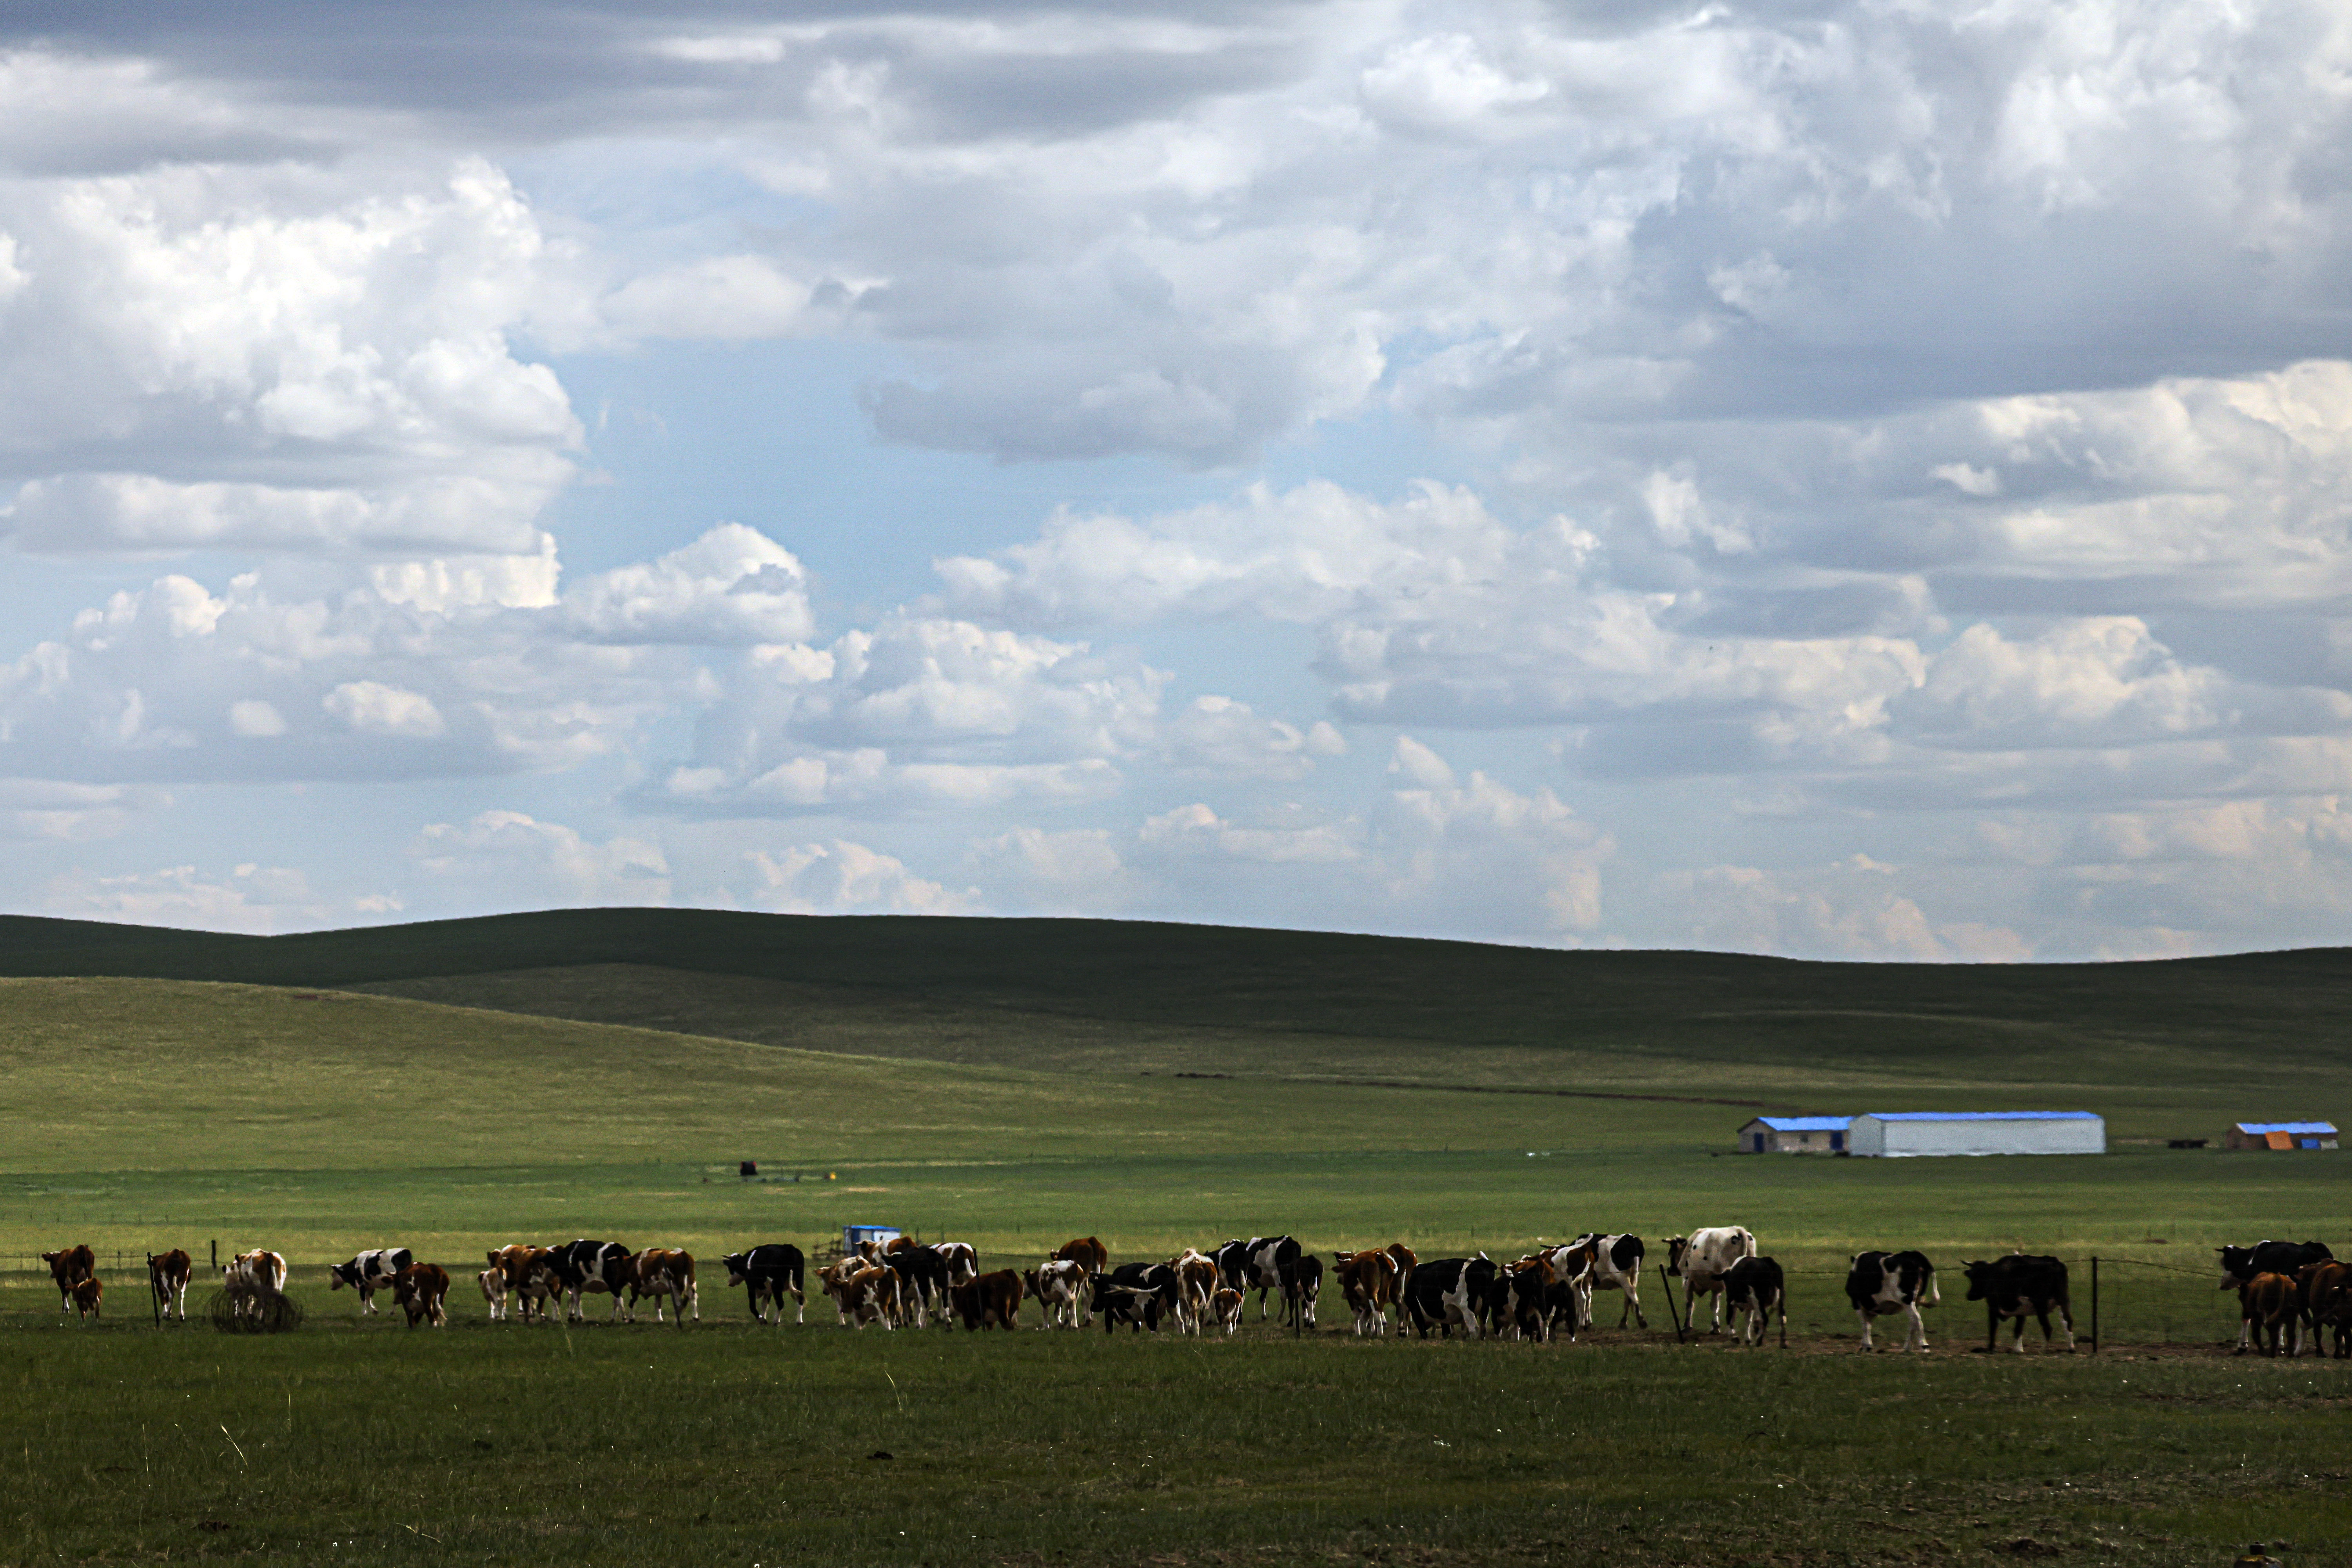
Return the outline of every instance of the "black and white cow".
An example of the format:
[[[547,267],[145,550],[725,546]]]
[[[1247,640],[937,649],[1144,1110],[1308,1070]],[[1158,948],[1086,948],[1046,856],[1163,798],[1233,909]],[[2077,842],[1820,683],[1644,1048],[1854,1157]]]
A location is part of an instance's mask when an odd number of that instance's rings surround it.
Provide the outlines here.
[[[756,1321],[767,1321],[765,1307],[772,1300],[778,1325],[782,1321],[782,1304],[788,1292],[795,1303],[795,1323],[804,1322],[804,1254],[793,1244],[776,1243],[757,1245],[747,1251],[725,1256],[721,1261],[728,1273],[730,1286],[746,1286],[751,1310]]]
[[[1404,1301],[1418,1337],[1425,1339],[1433,1325],[1444,1338],[1458,1327],[1472,1340],[1481,1336],[1481,1306],[1490,1299],[1497,1267],[1483,1254],[1475,1258],[1445,1258],[1419,1262],[1405,1287]]]
[[[1229,1240],[1212,1253],[1225,1288],[1244,1291],[1257,1289],[1262,1322],[1267,1315],[1266,1299],[1269,1292],[1282,1292],[1284,1300],[1288,1300],[1286,1281],[1300,1255],[1299,1244],[1289,1236],[1252,1237],[1249,1241]]]
[[[1866,1251],[1853,1256],[1846,1283],[1847,1295],[1861,1322],[1861,1349],[1865,1352],[1873,1351],[1873,1321],[1876,1316],[1901,1313],[1906,1318],[1906,1334],[1900,1350],[1927,1352],[1928,1346],[1919,1307],[1937,1305],[1940,1300],[1932,1262],[1915,1250],[1899,1252]]]
[[[613,1319],[617,1322],[622,1308],[621,1293],[628,1282],[623,1265],[635,1255],[623,1245],[582,1238],[550,1248],[546,1267],[554,1279],[571,1320],[585,1319],[580,1300],[583,1293],[608,1292],[614,1297]]]
[[[1546,1290],[1555,1276],[1547,1260],[1538,1257],[1518,1265],[1496,1268],[1479,1305],[1484,1330],[1496,1338],[1526,1338],[1538,1343],[1548,1342],[1550,1326]]]
[[[1314,1331],[1317,1327],[1316,1312],[1324,1276],[1324,1266],[1318,1256],[1301,1252],[1292,1264],[1285,1286],[1285,1321],[1293,1323],[1304,1331]]]
[[[1559,1253],[1581,1254],[1574,1276],[1583,1327],[1593,1324],[1592,1293],[1597,1289],[1613,1289],[1622,1293],[1619,1328],[1622,1330],[1629,1314],[1639,1328],[1647,1329],[1638,1296],[1645,1255],[1644,1242],[1638,1235],[1588,1233],[1564,1249],[1555,1249],[1555,1268],[1562,1268]]]
[[[2049,1314],[2054,1310],[2061,1317],[2068,1352],[2074,1350],[2066,1265],[2055,1257],[2024,1255],[2021,1253],[1980,1262],[1964,1262],[1963,1268],[1969,1283],[1968,1300],[1985,1300],[1988,1308],[1988,1352],[1996,1349],[1998,1329],[2003,1318],[2013,1319],[2013,1348],[2021,1354],[2024,1321],[2028,1316],[2038,1318],[2047,1342],[2053,1338]]]
[[[394,1277],[415,1261],[410,1248],[402,1247],[362,1251],[347,1263],[330,1266],[330,1291],[349,1286],[357,1291],[362,1315],[377,1312],[372,1297],[378,1287],[388,1287]]]
[[[950,1286],[950,1267],[948,1259],[931,1247],[919,1246],[883,1253],[879,1262],[898,1274],[900,1281],[899,1300],[909,1307],[912,1324],[919,1329],[927,1324],[929,1313],[938,1313],[940,1326],[952,1328],[953,1322],[947,1298]]]
[[[1735,1262],[1759,1253],[1754,1236],[1743,1226],[1702,1228],[1685,1237],[1668,1238],[1668,1271],[1682,1278],[1686,1291],[1685,1312],[1687,1325],[1695,1330],[1696,1300],[1702,1293],[1710,1296],[1712,1308],[1710,1333],[1720,1331],[1724,1313],[1723,1280]]]
[[[1722,1292],[1738,1342],[1760,1346],[1768,1319],[1778,1313],[1781,1347],[1786,1347],[1785,1279],[1781,1267],[1772,1258],[1750,1255],[1735,1261],[1722,1278]]]
[[[1093,1277],[1092,1312],[1103,1315],[1108,1333],[1122,1323],[1132,1324],[1138,1332],[1147,1327],[1156,1333],[1162,1317],[1174,1320],[1179,1305],[1179,1280],[1175,1270],[1167,1264],[1135,1262]]]
[[[2224,1247],[2217,1249],[2222,1271],[2221,1289],[2240,1290],[2263,1273],[2278,1273],[2295,1279],[2309,1265],[2333,1260],[2333,1254],[2325,1244],[2315,1241],[2294,1243],[2263,1239],[2251,1247]],[[2298,1311],[2292,1354],[2300,1355],[2305,1336],[2305,1315]],[[2242,1331],[2238,1348],[2241,1352],[2248,1348],[2249,1323],[2242,1318]]]

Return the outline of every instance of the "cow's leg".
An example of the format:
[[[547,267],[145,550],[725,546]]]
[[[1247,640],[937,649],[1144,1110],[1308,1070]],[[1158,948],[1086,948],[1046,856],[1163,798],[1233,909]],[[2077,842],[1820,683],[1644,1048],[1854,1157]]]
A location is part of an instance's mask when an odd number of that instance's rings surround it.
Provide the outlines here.
[[[2054,1304],[2064,1332],[2066,1350],[2071,1353],[2075,1348],[2074,1332],[2070,1306],[2064,1301],[2061,1300]]]
[[[1857,1315],[1861,1327],[1860,1350],[1865,1353],[1874,1351],[1873,1333],[1873,1314],[1867,1306],[1857,1308]]]
[[[1915,1348],[1924,1354],[1929,1348],[1924,1326],[1924,1319],[1916,1301],[1910,1301],[1904,1304],[1909,1324],[1904,1349],[1907,1352]]]

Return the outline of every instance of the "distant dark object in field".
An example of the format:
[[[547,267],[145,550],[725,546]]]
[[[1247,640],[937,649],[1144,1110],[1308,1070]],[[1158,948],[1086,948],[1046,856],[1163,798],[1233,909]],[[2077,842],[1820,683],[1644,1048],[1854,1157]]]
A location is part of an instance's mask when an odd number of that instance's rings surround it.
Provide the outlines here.
[[[2183,1138],[2168,1140],[2167,1147],[2177,1150],[2190,1150],[2202,1149],[2209,1146],[2209,1140],[2201,1138]]]
[[[300,1328],[304,1313],[297,1301],[281,1292],[262,1290],[245,1300],[245,1310],[240,1310],[240,1300],[226,1290],[214,1292],[205,1305],[205,1314],[215,1330],[231,1333],[278,1333]]]
[[[1229,1079],[1234,1075],[1222,1072],[1201,1072],[1184,1071],[1172,1074],[1174,1078],[1186,1079]]]
[[[872,1460],[892,1460],[895,1457],[891,1452],[885,1450],[876,1450],[867,1457]]]
[[[756,1177],[760,1173],[756,1161],[745,1160],[739,1163],[739,1176],[747,1180]]]
[[[197,1527],[202,1531],[209,1533],[217,1533],[226,1531],[233,1528],[229,1522],[216,1520],[207,1519],[199,1521]]]

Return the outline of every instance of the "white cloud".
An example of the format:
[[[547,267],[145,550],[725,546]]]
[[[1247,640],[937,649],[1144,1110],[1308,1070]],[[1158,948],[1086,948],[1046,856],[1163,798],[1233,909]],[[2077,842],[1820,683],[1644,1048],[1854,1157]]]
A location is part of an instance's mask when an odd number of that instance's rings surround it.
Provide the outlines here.
[[[1851,864],[1815,873],[1792,875],[1727,864],[1664,876],[1661,888],[1675,909],[1678,945],[1819,958],[2018,962],[2033,957],[2030,943],[2007,928],[1968,922],[1934,923],[1915,900],[1888,885],[1889,868]]]
[[[1309,773],[1318,760],[1344,754],[1346,741],[1329,722],[1317,721],[1304,731],[1286,721],[1261,718],[1247,705],[1223,696],[1201,696],[1168,720],[1162,729],[1161,753],[1168,765],[1177,772],[1228,778],[1300,779]]]
[[[370,680],[345,682],[331,688],[320,703],[327,713],[352,730],[377,735],[414,739],[434,738],[445,732],[446,725],[430,699],[416,692]]]
[[[190,864],[153,871],[107,876],[75,873],[52,879],[41,900],[50,912],[75,918],[263,935],[398,911],[399,901],[379,896],[362,900],[338,900],[315,896],[303,871],[243,863],[225,877],[208,877]]]
[[[756,879],[751,900],[758,907],[774,911],[800,913],[874,912],[950,914],[971,912],[979,901],[973,890],[958,891],[910,873],[901,860],[853,842],[837,840],[791,847],[777,852],[753,851],[746,858]]]
[[[620,567],[584,580],[565,595],[565,623],[584,639],[632,644],[660,643],[740,645],[802,642],[814,632],[804,569],[792,553],[751,528],[730,522],[713,529],[689,545],[643,564]]]
[[[436,823],[424,828],[410,847],[410,855],[433,874],[474,883],[497,903],[512,906],[541,903],[582,906],[665,905],[670,901],[670,870],[661,847],[646,840],[620,836],[596,844],[571,827],[506,809],[481,813],[461,825]]]

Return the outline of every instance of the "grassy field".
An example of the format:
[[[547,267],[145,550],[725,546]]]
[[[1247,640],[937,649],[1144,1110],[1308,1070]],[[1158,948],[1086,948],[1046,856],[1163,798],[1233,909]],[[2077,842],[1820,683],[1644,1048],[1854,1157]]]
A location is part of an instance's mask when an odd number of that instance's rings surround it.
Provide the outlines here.
[[[587,911],[268,941],[0,920],[0,1067],[16,1114],[0,1121],[0,1336],[26,1384],[18,1457],[0,1469],[0,1563],[236,1556],[292,1562],[541,1558],[602,1544],[683,1563],[864,1562],[1634,1562],[1678,1564],[2222,1562],[2248,1539],[2294,1540],[2290,1563],[2352,1561],[2352,1363],[2229,1359],[2235,1301],[2214,1289],[2211,1247],[2268,1235],[2343,1241],[2351,1178],[2338,1160],[2167,1150],[2242,1116],[2337,1114],[2344,1081],[2342,954],[2011,971],[1792,964],[1691,954],[1559,954],[1355,938],[1074,922],[848,921]],[[1704,1224],[1744,1223],[1792,1270],[1790,1352],[1676,1343],[1650,1281],[1651,1332],[1603,1331],[1579,1346],[1362,1343],[1342,1331],[1203,1342],[1084,1336],[841,1333],[820,1300],[804,1329],[757,1330],[708,1263],[701,1326],[491,1327],[469,1276],[488,1246],[588,1235],[715,1255],[761,1239],[817,1244],[852,1220],[972,1241],[988,1265],[1028,1262],[1071,1233],[1099,1233],[1121,1258],[1284,1229],[1317,1250],[1384,1241],[1501,1256],[1593,1227],[1662,1237]],[[1730,1156],[1731,1131],[1757,1110],[2029,1104],[2102,1110],[2116,1146],[2105,1159],[1882,1162]],[[2016,1247],[2069,1258],[2087,1328],[2089,1258],[2101,1258],[2102,1355],[1988,1357],[1953,1264]],[[149,1328],[140,1253],[282,1250],[310,1321],[276,1341]],[[1927,1360],[1854,1356],[1843,1262],[1863,1246],[1922,1246],[1948,1273]],[[451,1268],[455,1323],[440,1335],[356,1321],[323,1263],[395,1242]],[[112,1295],[104,1325],[66,1325],[30,1255],[70,1239],[96,1247]]]

